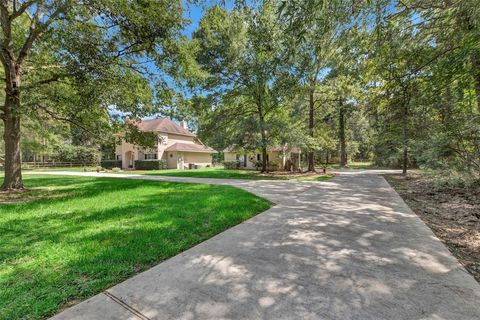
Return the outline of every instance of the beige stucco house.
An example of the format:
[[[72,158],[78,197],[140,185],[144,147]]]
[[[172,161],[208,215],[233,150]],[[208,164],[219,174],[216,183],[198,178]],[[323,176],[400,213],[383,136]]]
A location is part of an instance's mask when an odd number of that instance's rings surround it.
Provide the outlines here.
[[[140,131],[157,133],[159,137],[157,147],[149,150],[143,148],[129,143],[122,139],[121,144],[117,145],[116,150],[116,159],[122,161],[122,168],[126,169],[135,167],[135,160],[150,160],[157,159],[166,161],[168,169],[182,169],[189,168],[189,165],[195,165],[198,167],[212,166],[212,154],[217,152],[215,150],[203,144],[193,133],[189,131],[185,120],[180,125],[167,118],[157,118],[159,119],[143,120],[136,124]]]
[[[281,147],[275,147],[267,149],[267,162],[270,170],[289,170],[287,169],[298,170],[300,163],[301,149],[294,147],[289,147],[285,145]],[[262,152],[258,151],[254,152],[250,151],[245,151],[234,147],[230,147],[223,150],[224,154],[224,161],[240,161],[240,168],[249,169],[258,169],[256,165],[258,161],[262,161]],[[287,167],[290,163],[290,168]]]

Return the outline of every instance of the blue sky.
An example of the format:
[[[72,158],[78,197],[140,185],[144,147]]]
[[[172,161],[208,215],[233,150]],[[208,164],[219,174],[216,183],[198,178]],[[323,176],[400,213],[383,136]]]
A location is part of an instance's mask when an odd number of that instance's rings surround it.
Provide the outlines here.
[[[228,9],[232,9],[234,5],[234,1],[230,0],[218,1],[213,0],[207,1],[203,4],[195,4],[189,3],[185,0],[182,1],[186,9],[183,15],[186,19],[190,20],[190,24],[184,29],[182,33],[190,37],[197,27],[202,16],[204,11],[208,8],[216,4],[220,4],[224,6]]]
[[[202,4],[198,4],[190,3],[187,0],[183,0],[183,4],[185,9],[183,13],[183,17],[189,21],[189,22],[182,31],[182,34],[186,36],[191,37],[193,33],[197,28],[202,17],[205,11],[210,7],[216,4],[220,4],[224,6],[229,9],[233,8],[234,4],[233,0],[218,1],[214,0],[206,1]],[[192,93],[181,89],[176,86],[172,78],[165,74],[162,73],[156,66],[154,62],[148,64],[148,69],[153,72],[156,73],[166,81],[170,87],[182,92],[186,97],[190,97]],[[159,115],[155,114],[151,116],[145,118],[154,118]],[[155,83],[151,81],[150,85],[155,88]]]
[[[186,4],[185,3],[187,10],[184,11],[183,15],[186,19],[190,20],[190,23],[183,32],[184,35],[191,36],[194,30],[196,29],[203,14],[204,9],[200,6],[195,4]]]

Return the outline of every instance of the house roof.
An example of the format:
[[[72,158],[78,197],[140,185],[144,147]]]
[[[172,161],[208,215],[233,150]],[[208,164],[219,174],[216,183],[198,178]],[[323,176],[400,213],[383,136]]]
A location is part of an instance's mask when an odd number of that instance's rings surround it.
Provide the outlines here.
[[[150,132],[161,132],[174,134],[186,136],[190,136],[195,137],[195,134],[194,134],[167,118],[156,118],[158,119],[142,120],[137,124],[139,131]]]
[[[190,152],[211,153],[218,153],[212,148],[204,145],[184,143],[179,143],[177,142],[165,149],[167,151],[177,151]]]

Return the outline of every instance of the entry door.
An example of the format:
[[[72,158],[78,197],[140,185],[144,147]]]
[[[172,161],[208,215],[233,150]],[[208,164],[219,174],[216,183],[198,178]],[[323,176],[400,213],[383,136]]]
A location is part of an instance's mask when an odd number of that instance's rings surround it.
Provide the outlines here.
[[[133,168],[134,166],[134,156],[133,152],[130,153],[129,162],[129,168]]]

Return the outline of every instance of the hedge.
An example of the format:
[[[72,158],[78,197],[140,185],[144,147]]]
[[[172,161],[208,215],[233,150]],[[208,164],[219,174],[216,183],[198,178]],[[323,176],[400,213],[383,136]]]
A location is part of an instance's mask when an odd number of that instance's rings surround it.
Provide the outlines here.
[[[101,160],[101,167],[107,169],[111,169],[116,167],[121,168],[122,166],[122,161],[120,160]]]
[[[140,170],[160,170],[167,169],[167,166],[166,161],[162,160],[135,160],[135,169]]]
[[[236,160],[238,161],[225,161],[223,162],[224,166],[224,169],[228,170],[232,170],[239,169],[240,167],[240,161]]]
[[[51,156],[52,159],[58,162],[70,162],[88,164],[97,164],[100,158],[100,154],[97,148],[65,144],[63,145],[55,146],[53,152]]]

